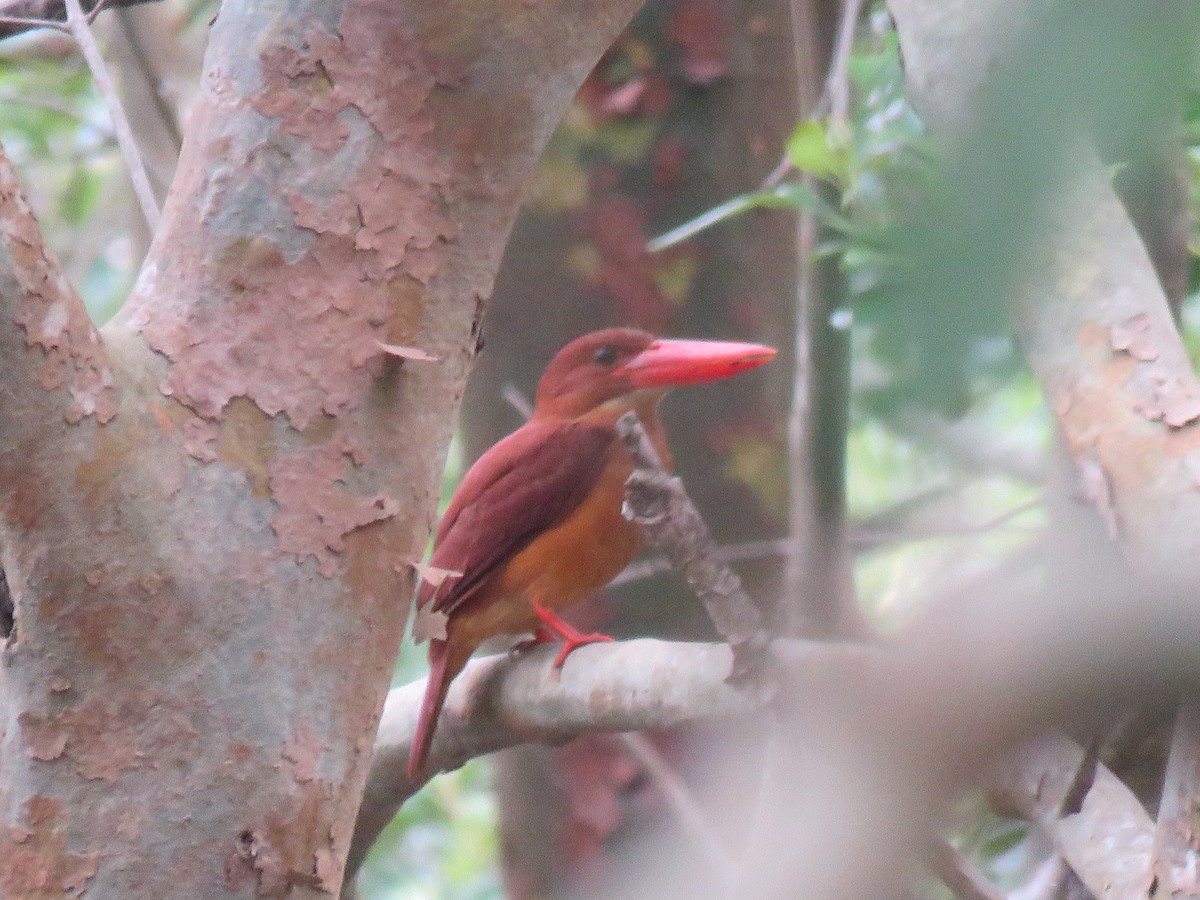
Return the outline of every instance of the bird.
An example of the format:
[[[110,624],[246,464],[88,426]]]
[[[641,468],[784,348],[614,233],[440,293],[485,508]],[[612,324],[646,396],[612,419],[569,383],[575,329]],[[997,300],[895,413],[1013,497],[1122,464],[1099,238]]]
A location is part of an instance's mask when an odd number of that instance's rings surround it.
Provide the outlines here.
[[[634,464],[614,425],[623,414],[635,411],[666,468],[672,464],[658,407],[668,389],[721,379],[766,363],[777,354],[773,348],[749,343],[663,339],[633,328],[613,328],[590,333],[571,341],[552,358],[539,381],[532,415],[525,424],[487,450],[465,474],[440,521],[429,563],[421,567],[414,640],[429,638],[429,674],[406,769],[411,779],[419,776],[427,761],[436,725],[451,682],[482,642],[496,635],[534,632],[534,642],[562,639],[563,644],[553,664],[556,672],[578,646],[613,639],[605,634],[582,634],[555,613],[607,585],[638,553],[642,542],[639,527],[621,516],[625,484]]]

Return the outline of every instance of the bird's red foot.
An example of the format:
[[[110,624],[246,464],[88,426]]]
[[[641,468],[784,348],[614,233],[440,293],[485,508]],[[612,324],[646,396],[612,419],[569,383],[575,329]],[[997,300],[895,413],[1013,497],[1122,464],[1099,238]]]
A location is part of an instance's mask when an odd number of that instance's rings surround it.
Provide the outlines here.
[[[539,641],[544,637],[561,639],[563,644],[553,663],[553,667],[556,672],[562,668],[568,656],[576,649],[587,644],[609,642],[614,640],[611,636],[601,633],[583,634],[550,610],[535,602],[533,606],[534,612],[544,624],[535,631],[535,641]]]

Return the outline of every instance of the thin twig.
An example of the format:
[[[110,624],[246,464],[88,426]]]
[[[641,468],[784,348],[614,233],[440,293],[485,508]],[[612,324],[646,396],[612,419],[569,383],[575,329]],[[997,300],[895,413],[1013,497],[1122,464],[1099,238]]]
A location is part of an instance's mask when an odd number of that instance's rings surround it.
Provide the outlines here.
[[[132,13],[125,11],[118,11],[114,19],[123,36],[140,74],[146,84],[159,117],[170,137],[177,159],[182,146],[183,137],[177,114],[164,95],[163,80],[154,63],[148,55],[132,24]]]
[[[861,14],[862,0],[846,0],[843,4],[830,67],[821,99],[818,103],[819,107],[827,102],[832,122],[844,125],[848,119],[850,90],[849,63],[858,20]]]
[[[128,120],[99,48],[90,29],[88,16],[84,13],[79,0],[66,0],[67,22],[71,34],[80,47],[98,89],[105,101],[122,156],[126,163],[136,196],[151,233],[156,231],[159,218],[159,209],[150,184],[147,172]]]
[[[813,258],[819,228],[815,218],[809,211],[801,211],[797,225],[797,249],[798,263],[795,304],[795,327],[793,391],[786,430],[789,467],[789,531],[796,545],[795,551],[789,559],[784,578],[785,593],[799,614],[804,603],[805,575],[814,555],[808,548],[816,539],[816,493],[819,487],[812,483],[812,469],[809,463],[812,410],[811,363],[813,339],[812,326],[817,261]],[[829,560],[817,560],[819,565]]]
[[[98,0],[91,10],[85,12],[86,21],[89,26],[94,23],[99,14],[109,5],[109,0]]]
[[[0,4],[0,39],[43,28],[69,33],[67,22],[67,10],[64,0],[9,0]],[[87,13],[89,23],[93,22],[103,8],[129,7],[156,0],[102,0],[98,3],[85,2],[81,5]]]
[[[848,544],[857,550],[874,550],[902,542],[973,537],[1005,526],[1014,518],[1039,507],[1042,500],[1036,499],[1011,508],[982,523],[966,524],[950,522],[938,527],[916,528],[889,528],[874,523],[885,518],[886,514],[864,522],[850,529],[847,535]],[[714,548],[714,556],[722,562],[732,563],[786,556],[796,551],[799,542],[786,538],[774,538],[720,545]],[[610,582],[610,586],[618,586],[657,575],[671,569],[671,563],[664,557],[652,557],[632,563]]]
[[[526,420],[533,416],[534,407],[533,403],[521,390],[511,383],[506,383],[502,389],[501,394],[503,399]]]
[[[65,33],[69,31],[68,27],[63,22],[47,19],[5,16],[0,16],[0,26],[11,26],[22,31],[44,28],[60,31]]]
[[[15,633],[15,605],[7,582],[7,578],[4,569],[0,566],[0,639],[6,640]]]
[[[1080,814],[1087,796],[1095,782],[1100,761],[1101,739],[1097,733],[1089,742],[1063,797],[1058,813],[1059,818]]]
[[[733,857],[712,829],[703,811],[687,786],[650,740],[640,733],[624,733],[619,735],[619,739],[658,788],[682,825],[703,847],[703,857],[712,863],[727,884],[736,874],[737,867]]]
[[[821,95],[817,99],[808,115],[812,117],[819,117],[828,111],[834,122],[843,123],[847,120],[849,105],[849,64],[858,20],[861,14],[862,0],[844,0],[830,66]],[[785,153],[774,169],[763,179],[760,189],[768,189],[779,185],[794,168]]]
[[[795,549],[795,542],[784,538],[744,542],[714,547],[714,557],[725,563],[746,561],[786,555]],[[614,587],[651,577],[671,569],[671,562],[664,557],[660,556],[637,561],[629,565],[609,583]]]
[[[1084,796],[1078,814],[1061,816],[1066,796],[1074,788],[1087,751],[1062,733],[1048,733],[1008,751],[984,781],[990,804],[999,812],[1036,823],[1053,842],[1056,850],[1097,897],[1144,897],[1153,872],[1151,846],[1154,839],[1154,826],[1138,798],[1108,767],[1096,764],[1091,787]]]

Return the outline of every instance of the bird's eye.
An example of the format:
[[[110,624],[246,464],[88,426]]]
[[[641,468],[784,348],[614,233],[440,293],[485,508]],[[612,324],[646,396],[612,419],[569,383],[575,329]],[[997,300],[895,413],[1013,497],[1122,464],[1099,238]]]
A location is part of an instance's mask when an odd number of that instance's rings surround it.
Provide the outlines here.
[[[597,364],[608,367],[613,366],[617,360],[617,353],[615,349],[609,346],[603,346],[596,350],[594,356],[594,360]]]

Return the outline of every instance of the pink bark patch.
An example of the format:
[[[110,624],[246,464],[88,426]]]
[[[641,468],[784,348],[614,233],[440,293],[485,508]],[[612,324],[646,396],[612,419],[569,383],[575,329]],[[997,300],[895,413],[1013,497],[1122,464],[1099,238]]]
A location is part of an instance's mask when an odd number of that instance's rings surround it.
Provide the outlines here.
[[[399,510],[396,501],[382,494],[368,496],[352,494],[347,488],[347,467],[361,465],[365,460],[348,437],[342,436],[322,446],[275,459],[269,466],[270,485],[280,509],[272,524],[281,551],[295,554],[302,559],[310,555],[316,559],[320,573],[331,578],[339,571],[341,553],[345,548],[344,538],[349,532],[374,522],[392,517]]]
[[[110,369],[98,335],[81,301],[44,245],[32,212],[21,193],[12,168],[0,165],[0,231],[13,258],[13,269],[22,290],[13,321],[25,330],[27,346],[40,348],[46,356],[39,370],[39,381],[46,390],[66,389],[73,399],[64,417],[73,424],[92,414],[103,424],[116,416],[118,396]]]
[[[217,418],[232,398],[246,396],[270,417],[282,412],[301,431],[320,414],[338,416],[359,406],[384,366],[380,344],[412,341],[418,324],[405,307],[406,283],[425,284],[441,269],[441,246],[457,237],[457,226],[444,214],[453,167],[440,156],[433,140],[434,118],[425,107],[437,83],[392,2],[377,0],[349,5],[337,35],[314,24],[301,48],[274,48],[261,55],[262,89],[249,100],[256,111],[275,120],[276,134],[266,141],[291,153],[298,139],[321,155],[341,151],[353,129],[364,150],[356,169],[288,178],[288,172],[251,168],[239,177],[256,176],[272,185],[307,184],[286,196],[296,226],[314,233],[316,239],[299,258],[287,258],[267,236],[233,239],[206,278],[213,282],[205,301],[190,303],[178,317],[166,317],[161,310],[138,321],[152,346],[174,362],[163,391],[206,418]],[[215,195],[202,228],[230,193]]]
[[[316,731],[311,724],[305,724],[299,728],[294,738],[284,745],[282,755],[291,765],[294,779],[299,782],[311,782],[317,775],[317,761],[322,749]]]
[[[115,782],[122,771],[138,767],[154,757],[156,748],[161,745],[173,746],[185,742],[196,733],[185,713],[165,708],[154,691],[142,691],[121,703],[106,697],[93,698],[82,704],[51,716],[26,711],[17,718],[29,757],[45,761],[65,757],[73,762],[77,773],[83,778]]]
[[[25,827],[9,827],[0,836],[0,858],[5,861],[0,873],[0,895],[7,897],[56,896],[63,894],[79,895],[84,893],[88,882],[99,870],[99,854],[68,852],[66,824],[62,821],[62,803],[56,799],[42,795],[35,795],[25,802]]]
[[[1181,428],[1200,418],[1200,388],[1193,379],[1183,380],[1158,373],[1152,376],[1153,388],[1152,396],[1141,401],[1137,405],[1138,411],[1147,418],[1153,420],[1161,419],[1165,424],[1174,428]]]
[[[1150,333],[1151,321],[1146,314],[1140,313],[1110,328],[1111,345],[1114,350],[1126,352],[1135,359],[1142,361],[1153,361],[1158,358],[1159,353]]]
[[[66,750],[67,734],[56,721],[32,712],[26,711],[18,715],[18,722],[26,744],[26,753],[30,758],[42,761],[57,759]]]
[[[208,463],[217,460],[215,445],[219,436],[219,429],[215,423],[198,419],[190,419],[184,424],[183,431],[184,440],[183,445],[186,452],[191,456],[202,462]]]
[[[319,888],[331,894],[336,893],[340,886],[342,878],[342,872],[334,852],[328,848],[320,848],[315,852],[314,863],[314,872]]]

